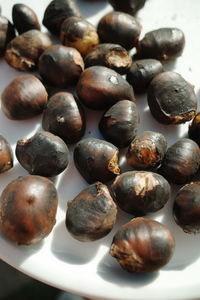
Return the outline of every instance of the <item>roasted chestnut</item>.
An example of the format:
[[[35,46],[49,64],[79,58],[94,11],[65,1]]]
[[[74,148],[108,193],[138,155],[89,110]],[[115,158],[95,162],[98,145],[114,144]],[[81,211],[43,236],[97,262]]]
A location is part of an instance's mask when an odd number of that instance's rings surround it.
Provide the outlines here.
[[[120,12],[114,11],[107,14],[103,17],[100,20],[98,24],[97,31],[99,35],[101,42],[106,43],[112,43],[119,44],[125,48],[125,49],[129,50],[136,46],[138,43],[139,38],[141,31],[141,26],[139,22],[133,17],[130,15],[123,12]]]
[[[145,131],[139,135],[133,140],[129,146],[127,153],[127,161],[129,165],[136,169],[153,169],[159,166],[161,163],[167,150],[167,141],[163,134],[162,134],[158,132],[150,131]]]
[[[15,31],[14,27],[9,20],[5,17],[4,16],[0,16],[0,56],[4,56],[5,51],[8,43],[15,37]]]
[[[144,273],[156,271],[161,268],[169,262],[173,254],[175,246],[175,241],[174,237],[172,233],[167,226],[156,221],[143,218],[134,218],[129,222],[121,227],[115,235],[112,242],[109,253],[117,259],[122,268],[129,272]]]
[[[13,153],[10,145],[6,139],[1,135],[0,136],[0,173],[2,173],[7,171],[13,167]]]
[[[68,165],[69,161],[69,151],[67,146],[62,139],[55,135],[51,133],[43,131],[36,132],[31,138],[28,138],[21,139],[17,141],[16,150],[16,156],[18,160],[22,167],[32,174],[44,176],[48,177],[55,176],[59,174],[65,170]]]
[[[34,29],[25,32],[22,34],[12,39],[8,45],[5,54],[5,58],[7,62],[10,66],[19,70],[20,71],[28,71],[36,69],[39,57],[46,49],[52,45],[52,42],[48,35],[38,30]]]
[[[93,66],[98,65],[104,66],[112,69],[121,74],[123,74],[127,73],[127,72],[130,67],[132,63],[132,59],[127,50],[120,45],[108,43],[103,43],[98,45],[92,50],[88,54],[84,59],[85,67],[89,67]]]
[[[102,117],[100,121],[99,126],[100,131],[106,140],[121,148],[128,146],[135,136],[136,134],[139,122],[139,114],[135,103],[131,101],[127,100],[123,100],[118,102],[108,109]]]
[[[190,84],[179,74],[175,72],[164,72],[155,76],[149,85],[147,97],[149,107],[152,114],[155,119],[161,123],[166,124],[178,124],[183,123],[190,120],[194,117],[197,107],[197,98],[194,91],[194,87]]]
[[[159,169],[159,173],[161,174],[171,182],[177,184],[184,184],[190,181],[197,172],[199,168],[200,164],[200,151],[199,147],[195,142],[190,139],[182,138],[169,147],[162,162],[162,164]]]
[[[117,209],[115,204],[106,186],[100,182],[96,182],[83,190],[72,200],[68,201],[67,205],[68,204],[66,216],[66,226],[71,235],[76,239],[83,242],[94,241],[99,239],[107,235],[112,229],[115,223],[116,219]]]
[[[116,178],[111,187],[113,198],[116,203],[122,210],[135,216],[141,216],[149,213],[158,211],[165,205],[168,200],[170,196],[171,189],[169,184],[165,178],[160,175],[156,173],[145,171],[128,171],[116,177]]]
[[[118,165],[118,159],[119,151],[117,147],[110,143],[103,140],[98,139],[94,138],[86,138],[77,143],[74,150],[74,162],[76,167],[85,180],[89,183],[92,183],[96,181],[100,181],[105,183],[112,179],[121,172]]]
[[[56,214],[58,201],[58,197],[56,189],[53,183],[48,179],[40,176],[28,175],[23,177],[21,176],[7,185],[3,191],[0,200],[0,228],[7,238],[18,244],[25,245],[29,245],[40,241],[50,233],[56,221]]]
[[[86,124],[84,111],[81,106],[77,102],[72,94],[65,92],[60,92],[53,95],[49,100],[43,114],[42,126],[46,130],[61,137],[67,144],[75,143],[81,139],[85,132],[85,124]]]
[[[133,15],[145,5],[146,0],[128,0],[124,1],[114,0],[108,0],[108,1],[116,11],[122,11],[130,14]]]
[[[117,102],[121,100],[127,99],[128,100],[135,101],[133,89],[125,79],[119,74],[113,70],[102,66],[92,66],[94,67],[87,68],[81,75],[77,85],[77,93],[79,98],[84,105],[92,109],[98,110],[105,109],[111,106]]]
[[[200,146],[200,112],[198,112],[195,116],[193,120],[192,119],[192,123],[189,125],[189,129],[188,133],[189,137],[193,140]]]

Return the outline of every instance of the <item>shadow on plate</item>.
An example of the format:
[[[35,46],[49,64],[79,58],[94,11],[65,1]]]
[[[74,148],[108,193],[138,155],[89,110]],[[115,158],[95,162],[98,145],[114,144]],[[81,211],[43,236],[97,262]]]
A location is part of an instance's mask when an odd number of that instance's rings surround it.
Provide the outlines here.
[[[107,5],[107,1],[104,0],[100,1],[93,1],[87,0],[81,1],[83,0],[78,0],[77,3],[78,7],[80,7],[82,13],[85,18],[87,18],[91,16],[95,15],[100,11],[104,9]]]

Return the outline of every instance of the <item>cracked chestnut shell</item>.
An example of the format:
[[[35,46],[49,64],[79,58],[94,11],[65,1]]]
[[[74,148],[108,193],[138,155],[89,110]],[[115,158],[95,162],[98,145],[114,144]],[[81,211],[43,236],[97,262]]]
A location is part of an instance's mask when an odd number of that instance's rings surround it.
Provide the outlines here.
[[[128,0],[124,1],[114,0],[108,0],[108,1],[116,11],[120,11],[125,12],[132,15],[135,15],[137,11],[141,9],[145,4],[146,0]]]
[[[94,241],[104,237],[111,231],[115,223],[116,219],[117,209],[115,204],[108,190],[107,186],[99,182],[96,182],[83,190],[72,200],[68,201],[67,205],[68,204],[65,223],[68,230],[73,237],[78,240],[82,242]]]
[[[162,162],[162,164],[158,172],[163,175],[166,179],[173,183],[178,184],[184,184],[190,181],[197,172],[199,168],[200,164],[200,151],[199,147],[195,142],[190,139],[182,138],[169,147]]]
[[[0,136],[0,173],[2,173],[7,171],[13,167],[13,153],[10,145],[6,139],[1,135]]]
[[[22,245],[28,245],[36,243],[45,238],[51,231],[56,221],[56,214],[58,201],[58,197],[56,189],[53,183],[48,179],[40,176],[28,175],[23,177],[21,176],[14,180],[6,186],[2,193],[0,200],[0,228],[7,238],[16,243]]]
[[[74,162],[76,167],[85,180],[89,183],[92,183],[96,181],[100,181],[105,183],[112,179],[121,172],[118,165],[118,159],[119,151],[117,147],[110,143],[103,140],[98,139],[94,138],[86,138],[77,143],[74,150]]]
[[[106,43],[112,43],[119,44],[126,49],[129,50],[136,46],[138,43],[139,38],[141,31],[141,26],[140,24],[135,18],[128,14],[122,12],[112,11],[101,18],[98,24],[97,31],[101,42]]]
[[[115,235],[112,242],[109,253],[114,257],[115,257],[122,268],[129,272],[142,273],[153,272],[158,270],[169,262],[174,252],[175,244],[175,240],[173,235],[169,228],[163,224],[156,221],[143,218],[134,218],[129,222],[122,226],[120,228]]]
[[[126,212],[132,214],[136,216],[141,216],[153,212],[160,210],[166,203],[169,199],[171,193],[171,189],[169,184],[166,179],[162,176],[156,173],[145,171],[128,171],[116,177],[116,178],[111,187],[112,194],[114,200],[121,209]]]
[[[192,123],[189,126],[188,134],[190,138],[190,139],[194,140],[200,147],[200,112],[198,112],[195,116],[193,120],[192,119]]]
[[[132,63],[132,59],[127,50],[120,45],[109,43],[103,43],[94,47],[94,49],[90,51],[84,59],[85,66],[86,68],[97,65],[100,66],[104,66],[110,68],[114,70],[120,74],[124,74],[127,73],[127,72],[130,67]]]
[[[123,100],[118,102],[108,109],[102,117],[99,124],[99,129],[105,139],[112,143],[118,147],[122,148],[128,146],[135,136],[138,128],[139,122],[139,114],[135,103],[131,101],[127,100]]]
[[[179,74],[175,72],[164,72],[155,76],[151,82],[148,89],[147,98],[149,107],[152,114],[155,119],[161,123],[166,124],[178,124],[186,122],[192,119],[196,113],[197,105],[197,98],[194,91],[194,87],[189,83]]]
[[[22,167],[32,174],[44,176],[48,177],[55,176],[59,174],[64,171],[67,167],[69,162],[69,151],[67,146],[62,139],[55,135],[51,133],[43,131],[40,131],[36,133],[30,138],[21,139],[17,141],[16,149],[15,153],[18,160]]]
[[[106,67],[100,66],[92,66],[94,67],[87,68],[81,75],[77,85],[77,93],[79,98],[83,104],[89,108],[97,110],[105,109],[110,107],[117,102],[121,100],[127,99],[128,100],[135,101],[134,93],[132,88],[126,80],[119,74],[113,70]]]
[[[0,56],[4,56],[5,51],[8,43],[13,39],[15,38],[15,30],[13,24],[5,17],[0,15]]]

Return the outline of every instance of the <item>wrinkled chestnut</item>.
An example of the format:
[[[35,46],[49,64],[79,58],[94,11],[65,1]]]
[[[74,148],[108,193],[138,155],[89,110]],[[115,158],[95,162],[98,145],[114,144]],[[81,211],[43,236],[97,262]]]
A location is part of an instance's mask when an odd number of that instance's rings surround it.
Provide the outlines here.
[[[74,143],[80,140],[84,134],[85,130],[85,115],[83,110],[81,106],[77,102],[72,94],[65,92],[61,92],[53,95],[49,100],[43,114],[42,126],[46,130],[61,137],[66,143]]]
[[[50,85],[62,88],[65,88],[76,83],[80,76],[84,68],[84,63],[82,58],[80,54],[76,49],[59,45],[53,45],[46,50],[40,57],[38,65],[39,72],[43,79]]]
[[[148,32],[144,37],[139,43],[137,47],[137,55],[142,58],[154,58],[160,60],[167,60],[175,58],[181,55],[184,47],[185,45],[185,38],[184,34],[181,29],[175,28],[159,28],[159,29]]]
[[[126,212],[134,215],[135,216],[141,216],[149,213],[158,211],[165,205],[168,200],[170,196],[171,189],[169,184],[165,178],[160,175],[156,173],[145,171],[129,171],[117,176],[111,187],[113,198],[120,208]]]
[[[83,242],[94,241],[99,239],[107,235],[112,229],[115,223],[116,219],[117,209],[115,204],[106,186],[100,182],[96,182],[83,190],[72,200],[68,201],[67,205],[68,204],[66,216],[66,226],[71,235],[76,239]]]
[[[35,13],[30,7],[24,4],[18,3],[19,4],[15,4],[12,9],[12,16],[13,22],[19,34],[28,31],[32,29],[36,29],[40,30],[40,26],[37,15]]]
[[[122,12],[118,12],[114,11],[107,14],[103,17],[101,19],[98,24],[97,31],[99,35],[101,42],[106,43],[112,43],[119,44],[125,48],[125,49],[129,50],[137,45],[141,31],[141,26],[140,24],[135,18],[128,14]]]
[[[4,56],[5,51],[8,43],[15,37],[15,32],[14,27],[11,23],[6,17],[2,16],[0,16],[0,56]]]
[[[127,160],[128,164],[134,168],[139,169],[152,169],[158,167],[161,163],[167,150],[167,142],[165,137],[161,133],[150,131],[144,131],[143,133],[139,135],[133,140],[128,149],[127,154]]]
[[[175,246],[175,240],[173,235],[171,231],[164,225],[156,221],[143,218],[134,218],[129,222],[121,227],[115,235],[112,242],[109,253],[117,259],[122,268],[130,272],[143,273],[157,271],[169,262],[173,254]]]
[[[108,109],[102,117],[100,121],[99,126],[100,131],[106,140],[121,148],[128,146],[135,136],[136,134],[139,122],[139,116],[137,108],[135,103],[131,101],[127,100],[123,100],[118,102]]]
[[[26,75],[20,76],[11,81],[11,82],[4,90],[1,96],[1,108],[5,115],[10,119],[18,120],[22,120],[30,118],[39,114],[43,111],[48,99],[48,96],[45,88],[39,79],[33,75]]]
[[[60,39],[63,45],[64,45],[75,48],[84,56],[88,54],[98,43],[99,45],[99,38],[95,28],[93,25],[84,19],[79,17],[70,17],[65,20],[62,24],[60,34]]]
[[[163,66],[161,62],[155,59],[142,59],[140,60],[134,61],[132,65],[128,70],[126,78],[128,82],[132,85],[135,92],[136,93],[144,93],[148,87],[152,79],[158,74],[164,71]]]
[[[34,134],[31,138],[27,138],[21,139],[17,141],[16,150],[16,156],[18,160],[22,167],[28,171],[29,173],[48,177],[55,176],[59,174],[67,168],[69,161],[69,152],[68,148],[62,139],[55,135],[45,131],[41,131]]]
[[[97,65],[102,66],[104,66],[112,69],[121,74],[125,74],[130,67],[132,63],[132,59],[126,49],[119,45],[115,44],[107,43],[97,45],[84,59],[85,67],[89,67]]]
[[[44,33],[38,30],[34,29],[25,32],[22,34],[16,37],[8,44],[5,55],[5,58],[7,62],[10,66],[19,70],[20,71],[28,71],[36,69],[39,57],[47,48],[51,46],[52,42],[50,38]]]
[[[125,79],[119,74],[113,70],[102,66],[92,66],[94,67],[87,68],[81,75],[77,85],[77,93],[79,98],[84,105],[92,109],[98,110],[105,109],[111,106],[117,102],[121,100],[127,99],[128,100],[135,101],[133,89]]]
[[[146,0],[128,0],[124,1],[114,0],[108,0],[108,1],[116,11],[122,11],[130,14],[133,15],[145,5]]]
[[[92,183],[96,181],[100,181],[104,183],[112,179],[121,172],[118,165],[118,160],[119,150],[115,146],[110,143],[103,140],[98,139],[94,138],[87,138],[82,140],[75,146],[74,153],[74,162],[76,167],[85,180],[89,183]]]
[[[3,191],[0,200],[0,228],[7,238],[18,244],[25,245],[29,245],[40,241],[50,233],[56,221],[56,214],[58,201],[58,197],[56,189],[53,183],[48,179],[40,176],[28,175],[23,177],[21,176],[7,185]]]
[[[190,139],[182,138],[169,147],[166,153],[159,171],[160,175],[161,174],[171,182],[177,184],[183,184],[189,182],[192,178],[197,172],[199,168],[200,164],[200,151],[199,147],[195,142]]]
[[[43,25],[51,32],[57,35],[61,34],[60,33],[61,26],[64,20],[69,17],[74,16],[81,17],[82,15],[79,8],[76,3],[75,0],[54,0],[49,3],[44,13],[43,20]]]
[[[175,198],[173,209],[174,217],[177,224],[187,233],[200,233],[200,182],[191,182],[191,183],[184,185],[178,192]]]
[[[10,145],[6,139],[1,135],[0,136],[0,173],[2,173],[7,171],[13,167],[13,153]]]
[[[198,112],[195,116],[193,120],[192,119],[192,123],[189,125],[189,129],[188,133],[189,137],[193,140],[200,146],[200,112]]]
[[[186,122],[190,120],[194,117],[197,107],[197,98],[194,91],[194,87],[185,80],[180,74],[173,72],[164,72],[155,76],[149,85],[147,97],[149,107],[152,114],[155,119],[161,123],[166,124],[178,124]]]

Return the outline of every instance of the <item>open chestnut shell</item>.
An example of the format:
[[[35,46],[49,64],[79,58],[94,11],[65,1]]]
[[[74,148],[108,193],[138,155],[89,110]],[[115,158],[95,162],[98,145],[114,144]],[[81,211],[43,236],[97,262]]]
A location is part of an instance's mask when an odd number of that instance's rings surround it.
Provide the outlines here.
[[[0,173],[6,172],[6,171],[10,170],[13,166],[13,153],[10,145],[6,139],[1,135],[0,136]]]

